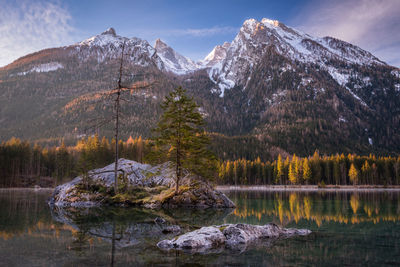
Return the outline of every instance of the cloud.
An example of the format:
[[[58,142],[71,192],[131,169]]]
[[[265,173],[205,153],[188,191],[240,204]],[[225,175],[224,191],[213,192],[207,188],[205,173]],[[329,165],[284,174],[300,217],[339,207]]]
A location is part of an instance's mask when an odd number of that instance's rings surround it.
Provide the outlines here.
[[[293,19],[292,24],[306,32],[314,35],[335,37],[357,45],[371,52],[379,58],[392,65],[400,67],[400,53],[395,51],[400,51],[400,0],[342,0],[334,1],[322,0],[318,1],[314,0],[299,11],[299,16]]]
[[[180,36],[190,36],[199,37],[212,36],[222,34],[238,33],[238,28],[232,27],[211,27],[213,28],[192,29],[178,29],[170,30],[163,33],[167,35]]]
[[[208,37],[216,35],[227,34],[236,33],[240,30],[239,29],[234,27],[220,27],[216,26],[211,28],[193,29],[174,29],[159,31],[153,31],[153,35],[173,36],[176,37],[180,36],[195,37]]]
[[[46,48],[64,45],[72,41],[71,34],[74,30],[70,23],[71,17],[68,11],[57,3],[37,1],[18,1],[6,3],[2,2],[0,12],[0,34],[1,38],[0,45],[0,67],[10,63],[17,58],[36,51]]]

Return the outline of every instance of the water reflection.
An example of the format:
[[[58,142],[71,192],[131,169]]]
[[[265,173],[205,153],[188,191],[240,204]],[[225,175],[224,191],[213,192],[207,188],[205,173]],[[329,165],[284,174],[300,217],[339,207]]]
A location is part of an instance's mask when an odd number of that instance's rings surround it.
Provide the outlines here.
[[[376,223],[383,222],[395,222],[400,221],[400,203],[399,194],[395,192],[387,192],[383,193],[371,192],[358,192],[354,193],[334,192],[270,192],[249,192],[238,191],[229,193],[229,197],[239,206],[233,213],[236,218],[243,220],[249,220],[263,222],[266,218],[275,220],[282,225],[286,225],[293,222],[297,223],[302,220],[313,221],[319,226],[326,222],[337,222],[347,224],[356,224],[368,222]]]
[[[220,222],[233,211],[231,210],[189,210],[185,209],[177,210],[154,210],[139,208],[119,208],[113,207],[84,209],[68,208],[60,208],[53,206],[51,209],[51,215],[54,221],[70,226],[74,231],[74,242],[81,244],[89,242],[91,239],[87,237],[98,238],[113,244],[118,248],[123,248],[145,243],[154,244],[161,239],[171,238],[180,233],[195,229],[201,226]]]
[[[345,193],[231,192],[227,194],[237,203],[237,208],[233,211],[158,210],[154,211],[143,209],[93,209],[89,210],[59,209],[50,209],[46,202],[52,192],[25,190],[0,190],[0,265],[9,266],[104,266],[117,265],[124,266],[173,265],[223,266],[332,265],[368,265],[379,266],[387,264],[400,265],[400,217],[399,193]],[[172,232],[163,233],[162,228],[157,222],[156,218],[163,218],[168,226],[179,225],[184,231],[207,225],[240,222],[258,224],[273,222],[285,226],[311,229],[314,233],[306,237],[275,241],[270,247],[256,246],[237,255],[225,250],[211,255],[190,255],[178,251],[166,252],[160,250],[154,245],[161,239],[174,236]]]

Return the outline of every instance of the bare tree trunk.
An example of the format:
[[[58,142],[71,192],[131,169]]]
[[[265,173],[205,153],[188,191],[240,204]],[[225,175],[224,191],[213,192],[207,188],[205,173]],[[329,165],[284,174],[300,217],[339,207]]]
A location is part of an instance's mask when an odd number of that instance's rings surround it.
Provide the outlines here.
[[[114,188],[114,192],[117,193],[118,189],[118,137],[119,119],[119,102],[120,92],[117,93],[116,106],[116,112],[115,131],[115,166],[114,170],[115,178]]]
[[[119,138],[118,134],[119,128],[119,120],[120,98],[122,86],[121,85],[122,76],[123,58],[124,54],[125,42],[124,41],[122,48],[122,52],[121,56],[119,73],[118,86],[117,97],[115,101],[116,108],[115,125],[115,166],[114,171],[115,177],[114,190],[115,194],[117,193],[118,189],[118,158],[119,160],[118,151],[118,142]]]

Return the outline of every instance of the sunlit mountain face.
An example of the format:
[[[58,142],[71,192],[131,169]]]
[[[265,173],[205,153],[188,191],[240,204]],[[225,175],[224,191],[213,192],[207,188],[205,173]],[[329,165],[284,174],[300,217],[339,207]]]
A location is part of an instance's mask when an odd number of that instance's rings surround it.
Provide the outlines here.
[[[123,118],[121,130],[121,137],[127,139],[130,135],[148,137],[161,112],[160,104],[164,96],[175,87],[182,85],[196,99],[207,122],[207,131],[230,136],[243,136],[256,139],[262,149],[273,148],[278,151],[306,155],[312,154],[317,149],[323,153],[349,152],[364,153],[397,153],[400,149],[400,89],[400,70],[385,63],[370,53],[354,45],[331,37],[317,38],[276,21],[267,19],[258,20],[250,19],[244,22],[237,35],[231,42],[218,45],[203,60],[196,62],[178,53],[161,40],[157,40],[153,48],[145,39],[120,37],[112,27],[101,34],[66,47],[47,49],[23,57],[0,69],[0,140],[6,140],[13,136],[45,142],[62,138],[71,144],[83,136],[98,133],[109,137],[113,135],[112,117],[113,111],[113,100],[107,92],[116,86],[123,45],[125,43],[123,78],[124,86],[140,82],[147,82],[153,84],[144,90],[133,90],[125,95],[122,105]]]

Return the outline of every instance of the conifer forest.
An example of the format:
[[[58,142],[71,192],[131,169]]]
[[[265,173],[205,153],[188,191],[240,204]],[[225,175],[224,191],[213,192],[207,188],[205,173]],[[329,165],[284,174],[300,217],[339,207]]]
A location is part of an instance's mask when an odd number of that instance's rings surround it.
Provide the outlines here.
[[[253,159],[235,159],[235,158],[220,160],[217,171],[214,175],[214,183],[222,185],[359,185],[400,185],[400,157],[350,154],[322,155],[316,151],[312,156],[302,157],[294,155],[288,155],[284,157],[280,154],[275,158],[265,161],[257,157]],[[50,186],[54,186],[75,177],[83,172],[96,168],[102,167],[113,162],[115,141],[95,135],[79,140],[74,146],[66,146],[62,141],[60,146],[42,146],[13,138],[0,144],[0,187],[7,187],[23,186],[30,182],[35,182],[42,178],[46,178]],[[119,157],[133,160],[147,164],[146,157],[150,150],[150,141],[140,137],[134,138],[130,137],[127,141],[118,140]],[[216,149],[215,144],[211,144],[212,149],[218,158],[224,157],[222,148]]]

